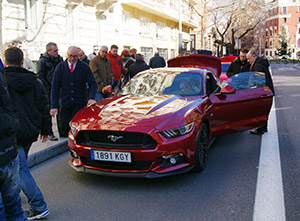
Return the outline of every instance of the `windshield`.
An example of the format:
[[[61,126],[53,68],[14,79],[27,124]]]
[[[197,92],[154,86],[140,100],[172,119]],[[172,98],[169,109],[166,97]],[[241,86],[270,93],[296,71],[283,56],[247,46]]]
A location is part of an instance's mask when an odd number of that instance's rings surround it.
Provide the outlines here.
[[[200,73],[180,72],[159,72],[155,73],[151,72],[147,72],[145,73],[139,74],[132,78],[126,86],[121,89],[120,95],[134,94],[141,95],[149,94],[153,95],[160,94],[165,94],[187,96],[194,96],[203,95],[203,91],[202,76]]]

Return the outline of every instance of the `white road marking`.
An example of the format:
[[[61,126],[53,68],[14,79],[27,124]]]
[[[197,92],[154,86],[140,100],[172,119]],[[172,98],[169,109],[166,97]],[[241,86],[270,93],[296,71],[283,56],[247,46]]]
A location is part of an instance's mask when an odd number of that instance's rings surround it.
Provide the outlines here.
[[[256,192],[254,208],[253,221],[285,221],[286,219],[285,212],[284,197],[282,179],[281,166],[278,137],[276,117],[275,102],[275,98],[273,98],[273,103],[268,122],[268,132],[262,135],[261,149],[260,156]]]

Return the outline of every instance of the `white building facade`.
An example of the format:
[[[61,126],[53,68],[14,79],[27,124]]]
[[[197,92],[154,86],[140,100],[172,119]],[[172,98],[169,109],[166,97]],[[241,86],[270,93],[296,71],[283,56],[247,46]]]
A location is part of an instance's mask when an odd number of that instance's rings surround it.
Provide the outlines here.
[[[1,0],[0,41],[1,53],[5,47],[14,40],[21,40],[31,60],[38,60],[41,53],[45,52],[45,47],[48,42],[53,42],[57,43],[61,56],[65,56],[68,46],[75,45],[81,48],[88,54],[92,52],[93,45],[110,45],[115,44],[119,46],[119,52],[125,48],[136,48],[138,52],[144,55],[147,62],[156,50],[167,59],[178,55],[179,45],[179,24],[182,23],[182,38],[184,42],[190,39],[190,30],[198,26],[198,23],[193,16],[191,5],[197,4],[197,0],[24,0]]]

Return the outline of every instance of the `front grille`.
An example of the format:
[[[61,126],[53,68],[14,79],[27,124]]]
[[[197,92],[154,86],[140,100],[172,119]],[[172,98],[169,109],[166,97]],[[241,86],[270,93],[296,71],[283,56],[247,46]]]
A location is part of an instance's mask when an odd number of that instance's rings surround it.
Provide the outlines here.
[[[106,131],[90,130],[88,131],[79,131],[76,137],[76,143],[80,145],[106,148],[129,149],[153,149],[157,146],[157,142],[153,138],[147,134],[131,132],[117,131]]]
[[[131,163],[110,162],[104,161],[91,160],[91,159],[86,157],[82,157],[80,158],[82,162],[82,163],[88,166],[92,166],[105,169],[120,170],[146,170],[149,168],[150,168],[152,162],[148,161],[135,161]]]

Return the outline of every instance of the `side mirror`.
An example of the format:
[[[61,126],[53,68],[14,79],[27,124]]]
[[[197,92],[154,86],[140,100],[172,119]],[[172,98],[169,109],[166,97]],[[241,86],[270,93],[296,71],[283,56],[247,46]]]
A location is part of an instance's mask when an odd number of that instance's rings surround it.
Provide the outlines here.
[[[223,87],[222,87],[219,93],[215,95],[219,95],[234,94],[236,92],[234,88],[232,86],[228,85],[227,85]]]

